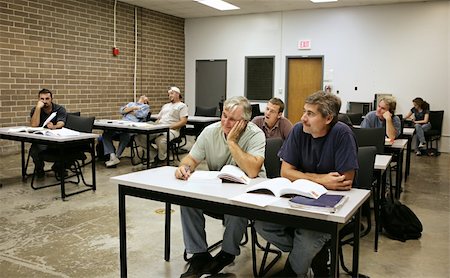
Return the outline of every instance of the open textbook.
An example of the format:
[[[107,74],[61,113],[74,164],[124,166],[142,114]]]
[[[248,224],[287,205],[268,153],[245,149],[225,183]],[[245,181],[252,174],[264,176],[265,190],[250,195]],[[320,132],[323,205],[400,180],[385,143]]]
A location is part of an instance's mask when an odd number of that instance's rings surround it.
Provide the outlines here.
[[[327,192],[327,189],[322,185],[309,180],[303,179],[299,179],[292,182],[288,179],[283,177],[279,177],[277,178],[269,179],[248,188],[246,192],[253,193],[268,193],[273,195],[277,197],[288,195],[299,195],[307,197],[316,199]]]
[[[194,182],[219,182],[219,183],[223,180],[228,182],[232,182],[245,184],[249,184],[251,180],[241,169],[236,166],[232,165],[224,165],[220,171],[204,171],[200,170],[193,172],[191,176],[189,177],[189,181]]]
[[[41,127],[26,127],[24,126],[22,127],[11,128],[7,131],[10,132],[24,132],[40,134],[44,134],[45,130],[45,128],[50,121],[56,116],[57,112],[54,112],[46,119]]]
[[[36,134],[40,134],[48,136],[58,136],[62,137],[67,136],[75,136],[81,134],[77,131],[75,131],[67,128],[55,129],[48,129],[40,127],[17,127],[15,128],[11,128],[7,131],[10,132],[26,132]]]
[[[231,198],[231,200],[239,202],[251,204],[264,207],[276,201],[281,197],[288,197],[300,195],[313,199],[317,199],[321,196],[327,193],[327,189],[323,186],[317,183],[304,179],[300,179],[293,182],[286,178],[280,177],[278,178],[268,179],[262,182],[247,188],[246,193]]]

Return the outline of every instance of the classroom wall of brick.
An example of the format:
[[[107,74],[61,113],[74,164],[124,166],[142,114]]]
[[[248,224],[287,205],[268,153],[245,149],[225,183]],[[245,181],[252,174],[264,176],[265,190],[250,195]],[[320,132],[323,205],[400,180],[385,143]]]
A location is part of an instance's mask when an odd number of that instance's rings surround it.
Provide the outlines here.
[[[32,1],[16,0],[2,1],[0,8],[0,127],[28,125],[30,118],[30,110],[36,104],[39,90],[45,87],[54,93],[54,102],[63,105],[71,112],[80,111],[82,116],[94,116],[98,118],[120,118],[117,108],[134,99],[135,43],[135,17],[137,17],[137,46],[136,95],[146,94],[150,99],[152,113],[158,112],[161,106],[168,101],[167,88],[173,85],[179,86],[184,93],[185,46],[184,31],[184,19],[137,7],[118,1],[116,8],[116,46],[121,53],[117,56],[111,55],[114,44],[114,0],[36,0]],[[18,151],[21,144],[0,139],[0,156]]]

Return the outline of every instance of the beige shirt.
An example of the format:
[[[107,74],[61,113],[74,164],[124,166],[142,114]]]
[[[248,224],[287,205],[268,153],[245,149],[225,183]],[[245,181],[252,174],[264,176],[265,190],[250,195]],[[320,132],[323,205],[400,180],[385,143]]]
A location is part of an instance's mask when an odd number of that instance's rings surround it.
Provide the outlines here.
[[[188,115],[188,108],[186,104],[182,102],[177,102],[175,103],[167,103],[162,106],[161,110],[158,115],[158,123],[163,124],[171,124],[179,122],[182,117],[187,117]]]

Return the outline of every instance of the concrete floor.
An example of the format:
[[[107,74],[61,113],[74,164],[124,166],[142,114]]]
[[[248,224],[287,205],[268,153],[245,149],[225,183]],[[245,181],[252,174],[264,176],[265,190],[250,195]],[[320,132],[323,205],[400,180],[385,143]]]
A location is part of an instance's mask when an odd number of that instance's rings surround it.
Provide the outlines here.
[[[0,157],[0,181],[3,185],[0,189],[0,277],[120,277],[119,266],[118,206],[117,187],[109,182],[109,177],[140,170],[141,166],[132,166],[129,159],[124,158],[116,169],[105,169],[103,162],[97,162],[97,192],[90,191],[70,197],[64,203],[60,198],[59,186],[37,190],[30,189],[30,179],[23,182],[20,176],[20,155]],[[450,270],[449,265],[449,227],[450,217],[449,202],[450,154],[443,154],[439,157],[412,157],[411,174],[404,188],[401,200],[417,214],[424,226],[422,239],[404,242],[394,241],[381,234],[378,253],[373,252],[373,231],[361,241],[360,272],[371,277],[449,277]],[[127,201],[128,277],[178,277],[187,268],[182,256],[184,250],[182,240],[178,206],[173,206],[171,262],[165,262],[163,258],[164,222],[164,205],[157,202],[128,197]],[[222,277],[252,277],[250,245],[246,244],[233,265],[225,268]],[[207,228],[210,243],[216,241],[222,233],[221,221],[208,219]],[[275,269],[283,268],[284,262],[279,262]],[[350,258],[350,248],[346,248],[346,258]],[[54,179],[50,176],[46,176],[46,182]]]

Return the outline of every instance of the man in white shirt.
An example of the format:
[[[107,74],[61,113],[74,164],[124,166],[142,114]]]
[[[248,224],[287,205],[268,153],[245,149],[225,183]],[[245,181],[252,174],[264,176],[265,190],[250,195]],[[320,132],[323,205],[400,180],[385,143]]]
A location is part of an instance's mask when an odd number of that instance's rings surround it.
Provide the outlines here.
[[[168,91],[168,95],[170,102],[163,105],[157,117],[156,124],[166,124],[170,125],[169,139],[172,140],[180,136],[180,129],[186,125],[188,116],[188,108],[186,104],[181,101],[181,90],[177,87],[170,87]],[[150,141],[155,140],[156,149],[151,145],[150,152],[150,162],[153,162],[155,157],[160,161],[166,160],[167,154],[167,140],[166,133],[161,133],[157,134],[153,134],[148,137]],[[137,144],[146,149],[146,135],[139,135],[136,139]],[[157,157],[155,156],[157,151]]]

